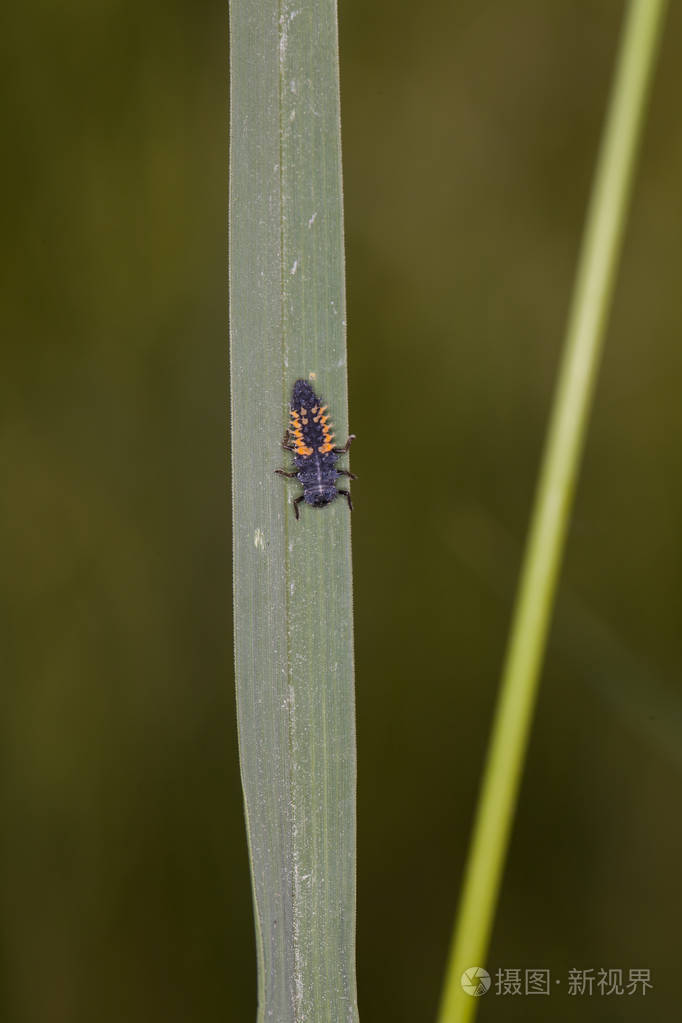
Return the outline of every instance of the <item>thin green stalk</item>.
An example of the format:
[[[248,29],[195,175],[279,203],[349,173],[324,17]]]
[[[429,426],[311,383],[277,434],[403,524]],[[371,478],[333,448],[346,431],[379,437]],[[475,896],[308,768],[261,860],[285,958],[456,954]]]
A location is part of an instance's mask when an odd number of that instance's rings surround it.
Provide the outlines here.
[[[230,332],[234,548],[234,626],[239,746],[254,897],[258,967],[258,1020],[284,1022],[352,1023],[357,1019],[355,972],[355,748],[352,593],[349,508],[342,499],[321,510],[304,506],[297,522],[291,504],[301,487],[274,474],[276,469],[290,467],[290,456],[279,447],[288,420],[287,407],[296,378],[311,378],[334,416],[338,441],[347,435],[345,304],[337,29],[335,0],[231,0],[230,249]]]
[[[461,983],[462,971],[485,963],[518,791],[576,480],[622,241],[645,104],[666,7],[665,0],[631,0],[627,11],[613,87],[589,207],[556,392],[520,580],[498,702],[439,1016],[439,1023],[464,1023],[474,1017],[479,999],[464,992]]]

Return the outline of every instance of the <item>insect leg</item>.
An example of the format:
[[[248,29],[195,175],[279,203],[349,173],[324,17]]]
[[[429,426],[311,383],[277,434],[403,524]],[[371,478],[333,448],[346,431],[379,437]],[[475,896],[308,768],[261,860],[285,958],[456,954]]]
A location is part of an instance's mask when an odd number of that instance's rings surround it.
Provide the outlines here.
[[[331,450],[336,454],[340,454],[347,453],[350,447],[351,443],[355,438],[355,435],[351,434],[343,447],[336,447]]]
[[[298,471],[292,472],[288,472],[282,469],[274,470],[274,473],[286,478],[296,478],[298,474]]]
[[[344,495],[347,499],[349,508],[352,512],[353,507],[350,494],[347,490],[341,489],[337,491],[339,495]]]
[[[336,471],[338,476],[345,476],[352,479],[358,479],[357,475],[352,473],[347,470],[337,469]]]
[[[304,494],[294,500],[293,505],[294,510],[297,521],[300,517],[298,506],[304,499]]]

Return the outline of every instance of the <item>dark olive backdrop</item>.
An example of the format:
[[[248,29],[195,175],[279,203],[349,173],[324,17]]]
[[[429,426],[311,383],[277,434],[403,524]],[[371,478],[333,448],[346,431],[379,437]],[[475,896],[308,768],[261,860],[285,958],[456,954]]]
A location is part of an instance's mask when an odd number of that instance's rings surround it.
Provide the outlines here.
[[[5,12],[0,48],[4,123],[5,260],[2,273],[3,655],[0,773],[3,812],[0,938],[0,1019],[9,1023],[168,1023],[254,1019],[255,976],[250,894],[242,819],[232,689],[226,263],[227,13],[218,3],[67,3],[14,6]],[[363,1019],[395,1022],[433,1019],[488,729],[621,17],[616,0],[341,2],[340,21],[348,273],[351,425],[358,438],[353,450],[359,762],[359,984]],[[675,3],[669,16],[582,476],[489,968],[548,968],[559,983],[547,998],[486,996],[479,1019],[632,1020],[676,1018],[682,999],[674,970],[679,960],[682,753],[680,347],[682,7]],[[571,998],[565,991],[573,968],[650,968],[655,989],[647,995]]]

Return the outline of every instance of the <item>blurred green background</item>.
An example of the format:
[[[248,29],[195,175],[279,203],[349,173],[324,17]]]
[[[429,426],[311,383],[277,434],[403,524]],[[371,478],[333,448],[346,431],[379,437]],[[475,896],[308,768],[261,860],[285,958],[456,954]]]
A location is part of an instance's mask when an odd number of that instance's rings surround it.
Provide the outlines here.
[[[0,1020],[13,1023],[253,1020],[256,1003],[253,928],[237,756],[232,679],[226,262],[227,12],[223,3],[67,3],[12,6],[3,13],[0,72],[5,111],[2,428],[3,502],[3,710],[1,724]],[[622,14],[616,0],[340,3],[340,25],[349,316],[350,422],[355,433],[354,544],[359,750],[359,993],[362,1018],[397,1023],[434,1017],[570,293],[580,233]],[[548,967],[560,982],[550,998],[486,996],[480,1020],[665,1020],[679,1015],[682,714],[680,621],[682,608],[682,351],[679,339],[682,203],[682,6],[669,13],[530,753],[489,961],[488,969]],[[650,968],[654,989],[644,996],[569,997],[567,971],[576,968]]]

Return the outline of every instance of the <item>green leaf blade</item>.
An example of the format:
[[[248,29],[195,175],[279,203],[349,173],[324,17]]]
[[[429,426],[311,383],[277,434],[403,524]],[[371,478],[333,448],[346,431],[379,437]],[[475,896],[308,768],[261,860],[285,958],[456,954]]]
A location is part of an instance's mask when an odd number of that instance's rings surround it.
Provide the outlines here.
[[[336,11],[333,3],[278,4],[231,0],[231,93],[230,266],[236,674],[240,754],[254,891],[259,968],[259,1020],[356,1020],[355,967],[355,755],[350,516],[343,498],[321,511],[303,505],[297,522],[291,504],[301,487],[273,474],[290,460],[279,446],[286,424],[286,408],[295,379],[307,377],[329,406],[341,441],[347,432],[345,309]]]

